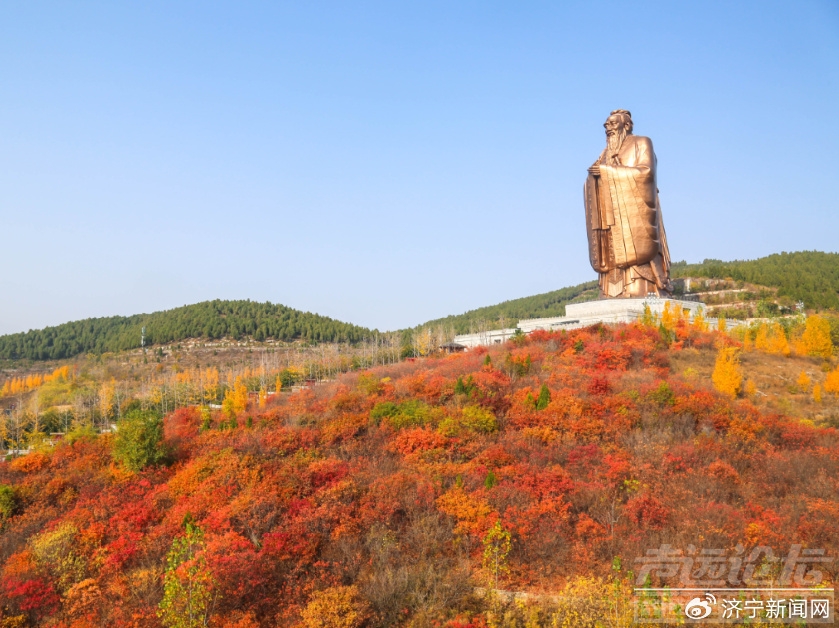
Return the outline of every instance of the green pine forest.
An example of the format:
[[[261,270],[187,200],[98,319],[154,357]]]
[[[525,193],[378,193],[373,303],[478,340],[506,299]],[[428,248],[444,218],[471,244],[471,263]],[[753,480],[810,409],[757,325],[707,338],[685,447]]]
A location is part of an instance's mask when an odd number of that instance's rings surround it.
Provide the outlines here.
[[[683,277],[703,277],[721,279],[729,278],[754,284],[777,288],[777,297],[787,297],[795,301],[803,301],[806,307],[812,309],[839,309],[839,253],[827,253],[815,251],[800,252],[775,254],[755,260],[739,260],[728,262],[712,259],[707,259],[698,264],[677,263],[672,266],[671,275],[676,278]]]
[[[593,300],[598,297],[597,281],[590,281],[572,287],[568,287],[542,294],[505,301],[499,304],[478,308],[459,315],[454,315],[430,321],[424,325],[451,325],[457,334],[472,333],[481,322],[487,322],[489,328],[499,328],[502,320],[505,327],[515,327],[519,319],[565,316],[565,304]]]
[[[371,330],[318,315],[275,304],[254,302],[248,300],[232,301],[214,300],[149,314],[88,319],[21,333],[0,336],[0,358],[40,360],[69,358],[80,354],[114,352],[141,347],[141,328],[146,327],[146,345],[156,345],[177,342],[189,339],[217,340],[221,338],[288,341],[301,340],[312,343],[327,342],[357,342],[372,334]]]
[[[19,359],[39,360],[67,358],[86,353],[117,352],[140,347],[141,328],[146,327],[146,344],[157,345],[193,339],[217,340],[222,338],[285,341],[356,343],[376,333],[369,329],[276,304],[247,301],[227,301],[215,300],[149,314],[89,319],[22,333],[0,336],[0,359],[12,360]],[[813,251],[776,254],[754,260],[721,261],[709,258],[698,264],[674,263],[672,273],[674,278],[682,277],[732,279],[777,289],[777,297],[804,302],[807,308],[839,310],[839,254]],[[512,328],[521,318],[538,318],[564,315],[566,303],[591,300],[597,297],[596,281],[591,281],[575,286],[514,300],[427,322],[423,326],[443,324],[458,333],[468,333],[484,322],[496,327],[501,323]]]

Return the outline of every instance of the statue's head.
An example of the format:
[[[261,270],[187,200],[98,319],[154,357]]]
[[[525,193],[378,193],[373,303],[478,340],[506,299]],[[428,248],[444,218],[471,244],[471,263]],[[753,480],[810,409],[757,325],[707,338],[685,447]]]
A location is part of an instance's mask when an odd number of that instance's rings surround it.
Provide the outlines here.
[[[607,137],[614,135],[628,135],[632,133],[633,125],[631,114],[628,110],[619,109],[611,112],[604,125]]]
[[[607,138],[607,148],[610,154],[615,158],[623,143],[626,137],[632,133],[633,123],[632,124],[631,113],[627,110],[620,109],[612,111],[604,124]]]

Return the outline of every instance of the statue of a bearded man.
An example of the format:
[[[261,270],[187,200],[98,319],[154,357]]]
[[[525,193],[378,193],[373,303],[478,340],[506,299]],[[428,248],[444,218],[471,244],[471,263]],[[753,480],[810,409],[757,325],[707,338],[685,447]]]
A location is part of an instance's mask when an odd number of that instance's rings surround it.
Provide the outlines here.
[[[586,225],[588,236],[591,266],[599,275],[601,297],[645,297],[652,293],[661,296],[671,295],[672,288],[669,276],[670,259],[658,196],[656,176],[656,158],[650,138],[632,135],[633,125],[630,112],[626,110],[614,110],[605,123],[607,146],[595,163],[589,168],[585,188]]]

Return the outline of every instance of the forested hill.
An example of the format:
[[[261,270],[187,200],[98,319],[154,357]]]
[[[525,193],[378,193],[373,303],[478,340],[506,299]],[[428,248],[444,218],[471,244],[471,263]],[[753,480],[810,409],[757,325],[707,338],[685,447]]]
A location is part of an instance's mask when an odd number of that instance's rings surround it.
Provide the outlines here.
[[[805,307],[819,309],[839,309],[839,254],[814,251],[775,254],[754,260],[739,260],[728,262],[711,259],[707,259],[698,264],[687,264],[683,262],[673,264],[672,277],[691,277],[730,278],[764,286],[778,288],[777,296],[785,296],[805,302]]]
[[[564,316],[566,303],[592,300],[598,297],[597,280],[542,294],[506,301],[495,305],[478,308],[459,315],[454,315],[430,321],[424,325],[452,325],[456,333],[461,334],[476,331],[476,325],[485,324],[488,328],[515,327],[519,319]]]
[[[373,333],[369,329],[271,303],[215,300],[156,313],[82,320],[24,333],[0,336],[0,359],[62,359],[85,353],[115,352],[140,347],[141,327],[146,327],[147,345],[171,343],[189,339],[252,338],[258,341],[273,339],[283,341],[302,340],[312,342],[356,342]],[[809,309],[839,309],[839,254],[813,251],[776,254],[754,260],[723,261],[708,259],[699,264],[675,263],[672,270],[673,278],[684,277],[730,278],[777,289],[777,296],[803,301]],[[520,319],[558,316],[565,315],[565,304],[596,299],[598,294],[596,281],[585,283],[542,294],[516,299],[431,321],[424,325],[450,324],[456,333],[468,333],[483,325],[489,328],[514,327]]]
[[[261,341],[271,338],[282,341],[303,340],[311,342],[356,342],[373,333],[368,329],[277,304],[242,301],[215,300],[149,314],[88,319],[22,333],[0,336],[0,359],[62,359],[89,352],[94,353],[114,352],[141,347],[141,328],[146,327],[146,341],[148,345],[171,343],[193,338],[213,340],[226,337],[237,339],[248,337]]]
[[[808,308],[821,309],[839,309],[839,254],[814,251],[775,254],[754,260],[739,260],[728,262],[711,259],[695,264],[678,262],[673,265],[671,274],[675,279],[680,277],[734,279],[777,289],[777,295],[803,301]],[[596,280],[586,283],[538,295],[516,299],[431,321],[424,325],[451,324],[458,334],[473,332],[478,324],[485,324],[487,328],[514,327],[520,319],[562,316],[568,303],[595,299],[598,295]]]

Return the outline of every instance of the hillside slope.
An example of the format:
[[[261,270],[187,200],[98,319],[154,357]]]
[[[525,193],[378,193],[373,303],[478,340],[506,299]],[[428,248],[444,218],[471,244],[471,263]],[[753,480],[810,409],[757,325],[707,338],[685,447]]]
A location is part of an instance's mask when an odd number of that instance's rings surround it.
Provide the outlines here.
[[[814,251],[775,254],[754,260],[738,260],[727,262],[711,259],[695,264],[676,262],[672,268],[672,278],[717,279],[730,279],[775,289],[774,295],[790,303],[802,300],[809,309],[839,309],[839,254]],[[539,295],[516,299],[427,322],[423,326],[443,324],[453,326],[456,333],[468,333],[480,325],[492,330],[501,326],[514,327],[520,319],[564,316],[567,303],[592,300],[598,297],[596,280]]]
[[[299,311],[279,304],[253,302],[249,300],[231,301],[214,300],[149,314],[88,319],[16,334],[0,336],[0,359],[62,359],[89,352],[96,353],[113,352],[137,348],[141,346],[141,329],[146,327],[146,345],[170,343],[195,338],[214,339],[251,337],[258,341],[273,339],[281,341],[303,340],[313,342],[356,342],[373,333],[368,329],[315,314]]]
[[[786,297],[794,301],[803,301],[807,308],[816,309],[839,309],[839,253],[828,253],[816,251],[803,251],[790,253],[784,252],[753,260],[738,260],[727,262],[707,258],[700,264],[675,263],[672,268],[673,277],[713,278],[722,279],[728,278],[778,289],[777,297]]]
[[[376,333],[366,328],[275,304],[246,301],[225,301],[215,300],[150,314],[89,319],[22,333],[0,336],[0,359],[14,360],[19,359],[39,360],[68,358],[85,353],[115,352],[140,347],[141,328],[146,326],[146,343],[150,345],[178,342],[189,339],[251,338],[257,341],[272,339],[280,341],[302,340],[312,342],[357,342]],[[738,260],[730,262],[708,259],[698,264],[674,263],[672,273],[674,278],[731,279],[774,289],[774,296],[790,305],[802,300],[806,307],[813,309],[839,309],[839,254],[814,251],[775,254],[754,260]],[[562,316],[568,303],[592,300],[598,297],[597,282],[592,281],[542,294],[519,298],[426,322],[418,327],[444,326],[459,334],[485,328],[514,327],[520,319]]]
[[[441,325],[452,326],[457,334],[469,333],[482,324],[489,328],[514,327],[520,319],[565,316],[565,307],[568,303],[592,300],[598,297],[596,280],[585,283],[537,295],[510,300],[494,305],[478,308],[459,315],[452,315],[427,322],[423,326],[432,326]]]
[[[487,628],[489,612],[505,617],[504,625],[625,626],[632,624],[632,587],[643,584],[626,573],[651,548],[723,548],[767,546],[782,557],[793,542],[837,554],[836,516],[839,511],[839,435],[836,430],[761,411],[747,398],[735,400],[715,392],[699,364],[713,362],[717,347],[738,344],[718,333],[682,327],[670,346],[658,328],[637,324],[538,334],[484,350],[395,364],[346,375],[327,385],[218,410],[182,408],[162,419],[153,415],[130,417],[116,434],[95,435],[80,428],[54,448],[44,448],[0,466],[0,616],[14,626],[177,626],[176,610],[188,607],[208,626],[333,626],[340,615],[349,627],[424,626]],[[503,608],[474,590],[485,586],[551,595],[524,599]],[[820,360],[795,357],[821,381]],[[673,586],[660,571],[653,572],[649,586]],[[820,565],[829,584],[836,581],[836,568]],[[835,396],[819,403],[835,412]]]

